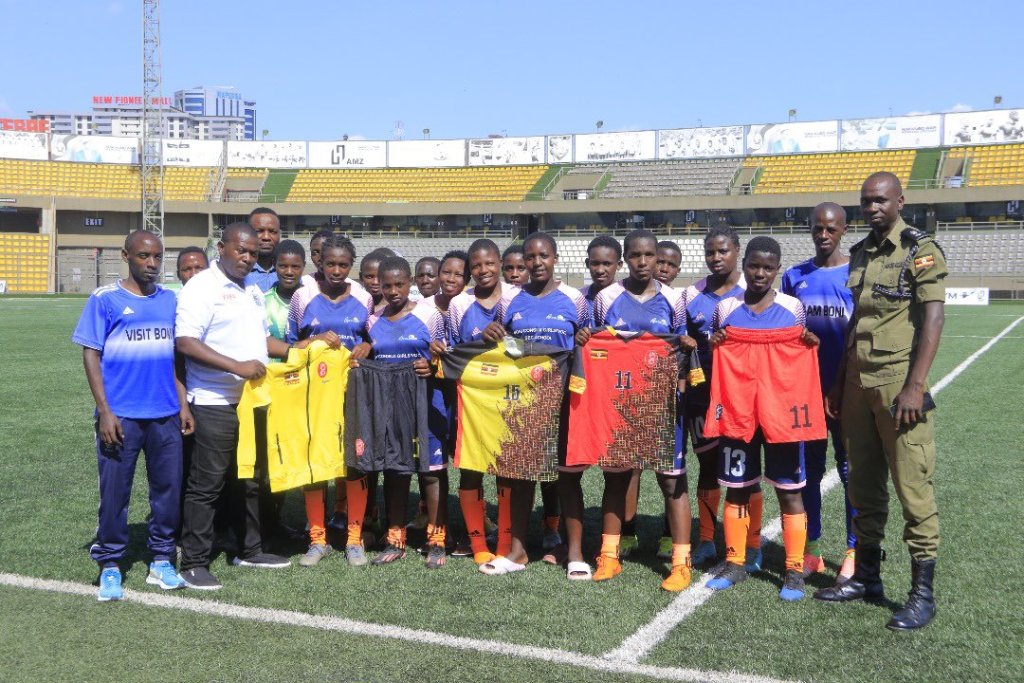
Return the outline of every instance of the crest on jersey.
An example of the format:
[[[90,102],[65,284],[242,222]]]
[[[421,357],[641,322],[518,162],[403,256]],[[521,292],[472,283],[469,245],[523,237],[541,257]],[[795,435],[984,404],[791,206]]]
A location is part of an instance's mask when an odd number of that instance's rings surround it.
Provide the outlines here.
[[[591,349],[589,353],[592,360],[607,360],[608,356],[608,351],[603,349]]]
[[[720,420],[723,414],[724,410],[724,406],[720,403],[716,405],[715,412],[715,419]]]
[[[300,377],[298,373],[294,372],[289,372],[284,375],[283,379],[285,385],[294,385],[300,383]]]
[[[531,379],[535,382],[539,382],[543,377],[545,369],[539,365],[534,367],[530,371],[530,375]]]
[[[319,378],[325,378],[328,372],[328,367],[326,362],[321,361],[318,366],[317,370]]]
[[[648,351],[645,357],[645,363],[648,368],[653,368],[657,365],[658,361],[658,355],[654,350]]]
[[[484,363],[481,365],[480,374],[487,376],[497,376],[499,371],[499,367],[497,364],[489,363]]]

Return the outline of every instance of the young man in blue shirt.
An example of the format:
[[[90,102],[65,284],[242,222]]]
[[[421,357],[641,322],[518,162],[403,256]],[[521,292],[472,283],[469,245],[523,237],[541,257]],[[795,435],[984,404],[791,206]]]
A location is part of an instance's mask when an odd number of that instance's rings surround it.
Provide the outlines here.
[[[99,601],[120,600],[123,596],[120,567],[129,540],[128,507],[136,463],[140,450],[145,452],[150,494],[149,548],[153,556],[146,581],[167,590],[185,587],[173,564],[180,516],[180,494],[182,478],[182,435],[193,432],[193,418],[184,399],[184,389],[175,378],[174,348],[175,294],[159,286],[164,247],[156,234],[141,230],[128,235],[121,253],[130,270],[127,278],[95,290],[87,302],[71,340],[83,347],[84,370],[96,404],[96,442],[100,497],[96,541],[91,547],[91,556],[101,567],[98,596]]]

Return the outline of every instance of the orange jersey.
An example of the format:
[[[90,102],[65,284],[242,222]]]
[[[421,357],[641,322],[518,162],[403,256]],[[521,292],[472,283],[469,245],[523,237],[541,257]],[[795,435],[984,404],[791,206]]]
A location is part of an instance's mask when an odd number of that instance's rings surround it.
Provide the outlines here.
[[[821,393],[817,351],[801,341],[803,326],[758,330],[729,326],[725,341],[714,348],[710,403],[704,426],[704,438],[725,437],[751,443],[757,428],[761,429],[767,443],[787,443],[824,439],[827,435]]]

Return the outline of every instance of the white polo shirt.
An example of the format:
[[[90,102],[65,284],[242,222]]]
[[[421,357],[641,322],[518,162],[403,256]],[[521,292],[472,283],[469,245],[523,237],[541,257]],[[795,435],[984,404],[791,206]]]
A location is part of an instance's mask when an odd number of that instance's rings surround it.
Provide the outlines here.
[[[269,333],[264,306],[264,296],[258,285],[241,286],[231,281],[214,261],[209,268],[197,274],[179,292],[176,315],[175,336],[198,339],[219,353],[239,361],[257,360],[265,364],[269,362],[266,340]],[[233,405],[239,402],[245,380],[237,375],[207,366],[186,357],[186,384],[188,400],[199,405]]]

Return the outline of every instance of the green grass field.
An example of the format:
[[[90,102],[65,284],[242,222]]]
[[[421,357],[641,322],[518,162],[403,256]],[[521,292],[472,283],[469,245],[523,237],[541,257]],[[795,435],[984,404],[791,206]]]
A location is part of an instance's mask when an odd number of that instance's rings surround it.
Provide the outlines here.
[[[1024,323],[977,360],[939,396],[937,485],[943,538],[937,575],[938,618],[920,633],[894,634],[883,628],[890,611],[870,605],[783,604],[777,597],[782,556],[777,544],[766,545],[766,571],[727,593],[714,596],[673,629],[640,664],[804,681],[1021,681],[1024,633],[1019,493],[1024,483],[1018,451],[1024,402],[1017,388],[1024,373]],[[92,597],[0,586],[0,681],[253,681],[312,680],[343,681],[501,679],[541,681],[651,680],[629,672],[605,673],[561,663],[286,624],[261,622],[132,603],[100,604]],[[353,570],[336,554],[313,570],[296,566],[273,572],[229,567],[221,555],[212,567],[225,586],[213,595],[190,591],[161,595],[335,617],[599,657],[616,647],[674,600],[657,587],[665,567],[652,554],[660,529],[661,501],[653,477],[645,477],[640,513],[641,555],[627,562],[620,578],[604,584],[566,582],[563,570],[536,562],[524,573],[507,577],[484,577],[469,560],[451,558],[442,571],[428,572],[414,554],[393,566]],[[81,366],[81,351],[69,341],[83,299],[1,299],[0,439],[6,448],[0,462],[0,572],[90,585],[98,573],[87,552],[96,523],[96,468],[91,429],[92,404]],[[951,308],[931,381],[937,381],[1023,313],[1024,305],[994,305],[984,309]],[[140,465],[131,513],[134,561],[126,577],[126,588],[159,594],[144,584],[146,493],[144,470]],[[889,598],[902,603],[909,581],[909,559],[901,541],[902,521],[894,499],[884,573]],[[837,487],[826,496],[823,546],[833,571],[843,544],[841,496]],[[588,536],[599,536],[600,475],[587,473]],[[291,495],[287,520],[297,528],[304,524],[299,496]],[[778,515],[772,496],[766,496],[766,521]],[[811,579],[814,588],[832,579]]]

